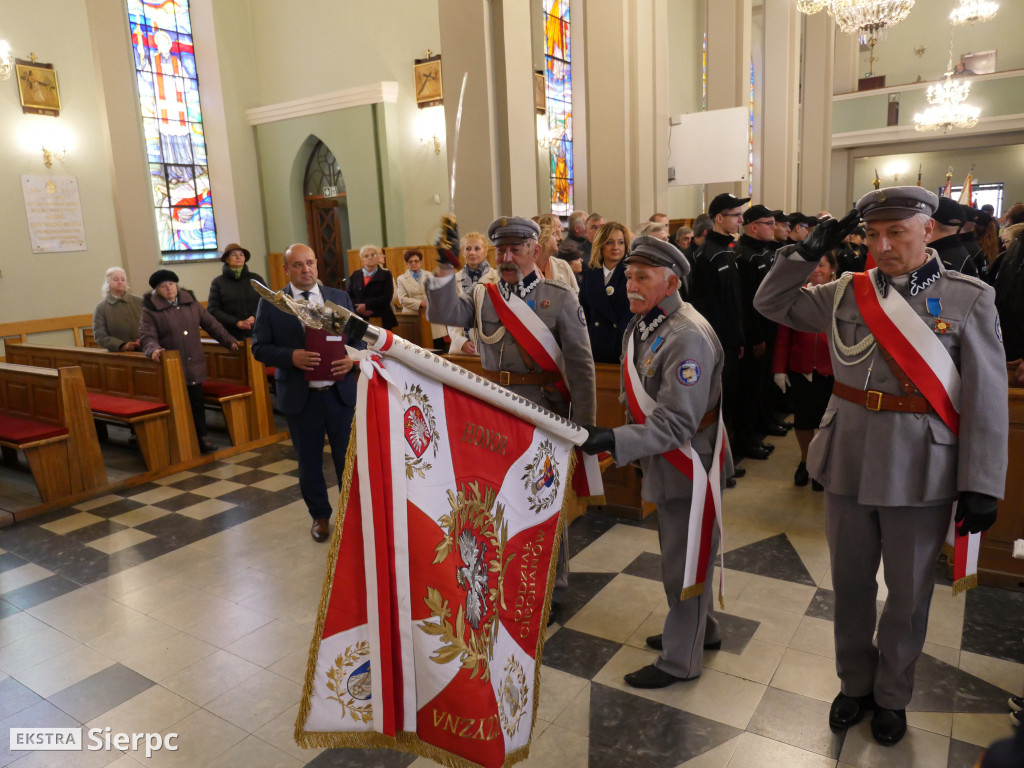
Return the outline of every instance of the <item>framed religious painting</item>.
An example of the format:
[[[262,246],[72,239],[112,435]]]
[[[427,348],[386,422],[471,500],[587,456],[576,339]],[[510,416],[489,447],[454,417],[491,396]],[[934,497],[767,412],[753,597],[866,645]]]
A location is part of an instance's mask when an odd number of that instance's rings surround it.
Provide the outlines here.
[[[15,59],[16,69],[20,99],[23,113],[53,116],[59,116],[61,106],[56,72],[51,64]]]
[[[414,83],[416,103],[419,108],[424,108],[443,104],[443,96],[441,70],[441,55],[428,55],[425,59],[414,59]]]

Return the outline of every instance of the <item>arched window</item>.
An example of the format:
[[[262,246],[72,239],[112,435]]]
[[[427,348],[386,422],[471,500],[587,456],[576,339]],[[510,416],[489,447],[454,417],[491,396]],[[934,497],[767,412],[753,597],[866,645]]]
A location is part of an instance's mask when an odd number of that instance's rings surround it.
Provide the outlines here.
[[[331,151],[322,141],[318,141],[310,155],[307,165],[304,180],[304,196],[317,196],[334,197],[345,193],[344,180],[335,157]],[[326,191],[334,193],[328,195]]]
[[[203,127],[188,0],[127,0],[129,21],[159,243],[165,262],[216,258],[217,240],[205,138]]]
[[[570,19],[569,0],[543,0],[545,51],[545,101],[549,133],[552,137],[550,147],[551,210],[553,214],[564,216],[572,212],[574,200],[573,185],[573,169],[572,98]]]

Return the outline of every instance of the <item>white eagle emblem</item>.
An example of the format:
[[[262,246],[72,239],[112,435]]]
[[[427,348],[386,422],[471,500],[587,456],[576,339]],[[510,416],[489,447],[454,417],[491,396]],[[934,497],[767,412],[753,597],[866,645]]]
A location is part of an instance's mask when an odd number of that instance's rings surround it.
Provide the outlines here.
[[[471,531],[465,528],[460,534],[458,540],[460,554],[465,565],[457,569],[456,576],[459,586],[467,590],[466,605],[466,617],[473,629],[477,630],[486,614],[487,608],[484,599],[484,591],[487,586],[487,564],[485,559],[487,548],[486,542],[479,543]]]

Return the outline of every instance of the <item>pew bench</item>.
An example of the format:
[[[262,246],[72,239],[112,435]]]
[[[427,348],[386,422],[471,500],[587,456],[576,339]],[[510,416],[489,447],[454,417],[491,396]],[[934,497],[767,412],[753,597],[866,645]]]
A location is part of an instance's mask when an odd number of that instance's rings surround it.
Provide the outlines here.
[[[58,370],[0,362],[0,451],[4,464],[15,464],[17,451],[23,452],[43,502],[50,502],[77,493],[106,485],[107,478],[95,429],[88,409],[85,383],[80,369],[66,367]]]
[[[126,427],[134,432],[148,472],[200,456],[189,404],[179,352],[167,351],[158,363],[139,353],[110,352],[106,349],[86,347],[69,347],[8,342],[7,357],[13,362],[50,368],[80,366],[88,393],[85,399],[96,422]]]
[[[207,408],[220,409],[223,413],[232,444],[238,446],[250,441],[260,439],[276,433],[273,417],[266,371],[263,365],[252,356],[250,339],[242,342],[239,350],[234,352],[212,339],[202,338],[208,378],[203,384],[204,399]]]

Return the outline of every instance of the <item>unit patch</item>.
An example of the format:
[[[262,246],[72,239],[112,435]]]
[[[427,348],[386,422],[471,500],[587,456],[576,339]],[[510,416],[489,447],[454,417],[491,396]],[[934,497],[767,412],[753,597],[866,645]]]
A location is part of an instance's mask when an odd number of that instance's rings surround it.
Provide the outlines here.
[[[691,386],[695,384],[700,380],[701,370],[699,363],[695,360],[690,359],[681,362],[677,370],[677,379],[685,386]]]

